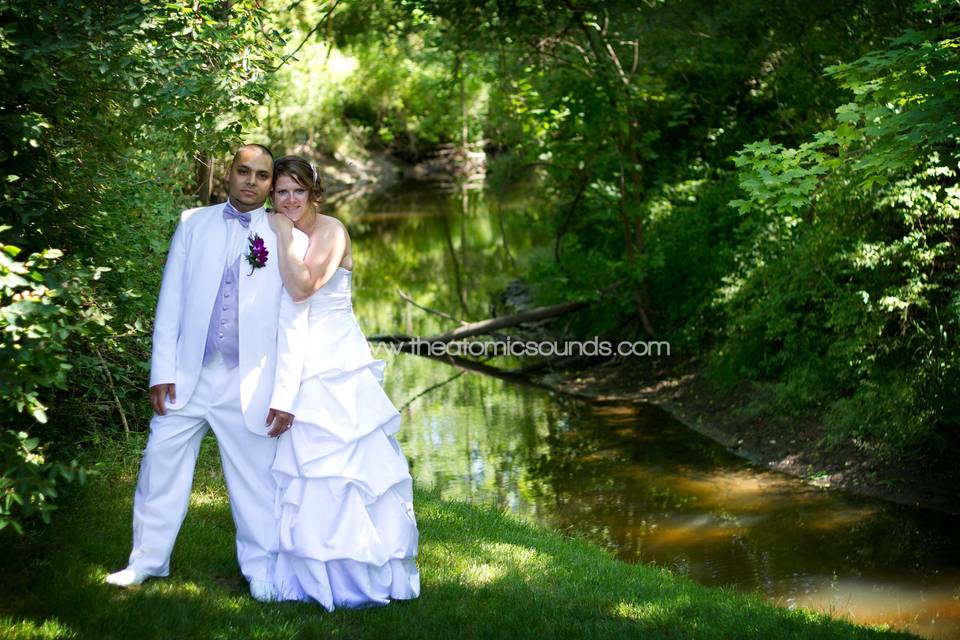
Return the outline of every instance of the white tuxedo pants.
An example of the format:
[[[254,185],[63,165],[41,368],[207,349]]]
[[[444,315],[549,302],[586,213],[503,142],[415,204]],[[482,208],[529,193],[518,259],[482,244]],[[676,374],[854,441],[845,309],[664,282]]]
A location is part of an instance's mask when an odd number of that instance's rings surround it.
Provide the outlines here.
[[[203,367],[195,390],[187,404],[176,410],[168,410],[164,416],[154,415],[150,427],[150,434],[141,464],[134,501],[133,524],[133,547],[128,566],[150,575],[165,576],[169,574],[169,563],[175,540],[187,511],[195,467],[202,440],[208,429],[212,428],[217,439],[236,530],[237,555],[241,571],[247,580],[270,580],[277,549],[274,509],[275,483],[270,470],[276,451],[276,439],[257,436],[246,429],[240,406],[239,368],[228,369],[217,352],[209,364]]]

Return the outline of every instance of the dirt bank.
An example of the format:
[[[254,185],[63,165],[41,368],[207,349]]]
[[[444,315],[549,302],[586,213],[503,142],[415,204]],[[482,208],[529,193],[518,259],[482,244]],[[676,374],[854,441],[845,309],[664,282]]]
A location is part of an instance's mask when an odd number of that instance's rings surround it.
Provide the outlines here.
[[[904,460],[881,460],[869,450],[849,443],[831,449],[823,444],[823,426],[817,417],[786,421],[744,410],[757,393],[746,388],[731,394],[720,394],[705,380],[699,363],[665,358],[660,360],[612,362],[576,372],[543,376],[539,381],[561,392],[591,401],[607,403],[653,403],[665,409],[691,428],[710,437],[737,454],[757,464],[787,473],[817,486],[835,488],[877,497],[895,502],[953,513],[960,513],[960,464],[945,454],[942,459]]]

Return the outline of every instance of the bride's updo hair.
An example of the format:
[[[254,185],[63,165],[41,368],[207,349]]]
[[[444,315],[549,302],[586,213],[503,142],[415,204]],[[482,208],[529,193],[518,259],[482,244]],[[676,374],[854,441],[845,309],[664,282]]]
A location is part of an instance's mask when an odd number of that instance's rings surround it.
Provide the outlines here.
[[[316,168],[303,157],[289,155],[279,158],[274,162],[273,177],[274,188],[278,179],[285,175],[291,178],[301,186],[309,190],[309,202],[318,210],[323,201],[324,189]]]

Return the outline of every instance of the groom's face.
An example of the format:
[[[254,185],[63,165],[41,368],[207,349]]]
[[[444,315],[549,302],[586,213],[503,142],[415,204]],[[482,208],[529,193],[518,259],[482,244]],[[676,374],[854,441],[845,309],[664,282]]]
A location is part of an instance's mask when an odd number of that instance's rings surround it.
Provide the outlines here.
[[[238,152],[232,164],[227,177],[228,194],[235,207],[241,211],[250,211],[263,205],[270,190],[271,186],[273,163],[269,155],[255,148],[245,148]]]

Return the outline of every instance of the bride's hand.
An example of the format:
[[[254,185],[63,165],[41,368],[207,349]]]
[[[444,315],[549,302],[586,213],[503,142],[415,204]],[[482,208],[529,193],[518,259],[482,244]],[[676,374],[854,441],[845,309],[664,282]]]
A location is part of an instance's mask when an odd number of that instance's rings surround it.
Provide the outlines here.
[[[276,234],[286,231],[292,231],[294,225],[292,221],[284,215],[280,213],[271,213],[268,217],[268,221],[271,228]]]

